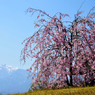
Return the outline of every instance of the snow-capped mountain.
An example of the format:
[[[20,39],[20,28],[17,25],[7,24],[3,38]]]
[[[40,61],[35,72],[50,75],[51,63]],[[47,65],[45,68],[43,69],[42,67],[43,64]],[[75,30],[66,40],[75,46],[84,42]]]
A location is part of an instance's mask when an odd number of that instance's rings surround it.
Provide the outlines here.
[[[20,93],[27,92],[32,82],[31,83],[31,78],[27,78],[28,76],[28,72],[26,70],[17,68],[15,67],[10,66],[6,65],[0,65],[0,93],[5,94]]]
[[[9,73],[11,73],[13,71],[19,69],[16,67],[9,66],[5,64],[2,65],[0,65],[0,70],[4,70],[8,72]]]

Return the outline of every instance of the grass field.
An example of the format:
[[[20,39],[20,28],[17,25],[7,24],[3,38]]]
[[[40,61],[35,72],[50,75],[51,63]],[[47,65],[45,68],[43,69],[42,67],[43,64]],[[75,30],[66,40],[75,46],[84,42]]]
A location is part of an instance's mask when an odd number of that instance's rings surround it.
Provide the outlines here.
[[[10,94],[13,95],[95,95],[95,86],[91,87],[77,87],[62,89],[58,89],[50,90],[52,89],[44,90],[46,89],[42,90],[38,90],[24,93]]]

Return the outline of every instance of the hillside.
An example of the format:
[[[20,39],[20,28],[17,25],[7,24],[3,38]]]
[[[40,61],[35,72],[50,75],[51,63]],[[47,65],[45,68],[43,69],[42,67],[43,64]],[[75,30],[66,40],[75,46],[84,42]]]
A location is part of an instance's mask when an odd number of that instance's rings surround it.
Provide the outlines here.
[[[48,90],[39,90],[25,93],[22,93],[18,94],[20,93],[16,94],[11,94],[14,95],[95,95],[95,86],[91,87],[78,87],[70,88],[62,89]]]

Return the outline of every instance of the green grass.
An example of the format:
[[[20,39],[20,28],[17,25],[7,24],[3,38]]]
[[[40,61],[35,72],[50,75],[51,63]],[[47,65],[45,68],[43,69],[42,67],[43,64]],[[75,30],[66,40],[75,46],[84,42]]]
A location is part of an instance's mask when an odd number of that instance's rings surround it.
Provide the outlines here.
[[[70,87],[72,88],[60,89],[53,89],[55,90],[50,89],[46,90],[46,89],[41,90],[37,90],[29,92],[24,93],[10,94],[13,95],[95,95],[95,86],[91,87],[72,87],[74,88]]]

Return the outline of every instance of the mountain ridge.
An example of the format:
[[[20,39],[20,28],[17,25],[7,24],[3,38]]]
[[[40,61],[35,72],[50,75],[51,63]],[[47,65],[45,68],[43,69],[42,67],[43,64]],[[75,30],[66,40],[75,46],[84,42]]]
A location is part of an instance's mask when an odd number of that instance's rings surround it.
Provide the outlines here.
[[[7,66],[9,65],[3,64],[5,65],[0,65],[0,93],[5,94],[21,93],[27,92],[29,88],[31,85],[31,81],[32,79],[31,78],[27,78],[28,76],[28,72],[26,70],[17,68],[18,67]]]

